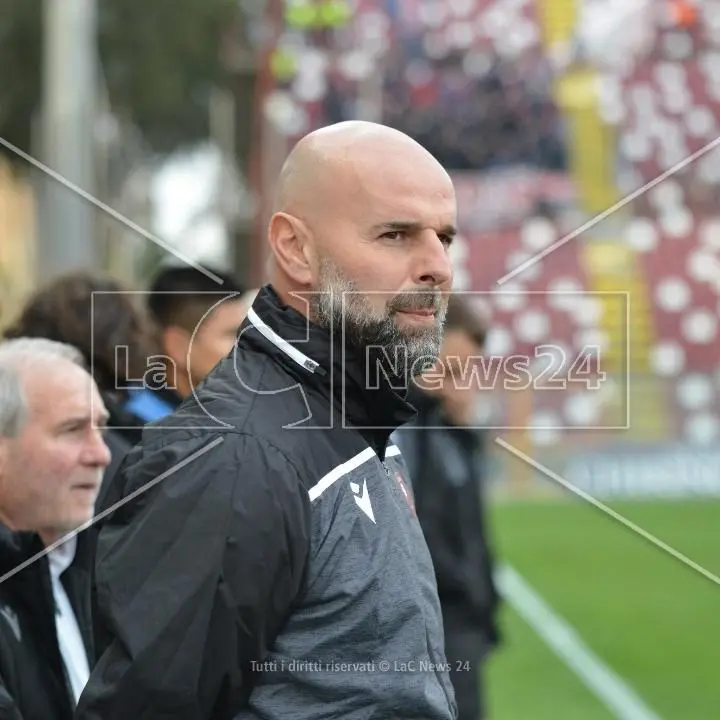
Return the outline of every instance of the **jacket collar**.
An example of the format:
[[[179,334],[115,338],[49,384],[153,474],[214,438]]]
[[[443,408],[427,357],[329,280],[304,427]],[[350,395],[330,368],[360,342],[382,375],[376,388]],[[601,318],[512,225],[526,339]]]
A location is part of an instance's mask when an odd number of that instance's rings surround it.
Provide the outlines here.
[[[52,586],[52,573],[50,553],[41,554],[46,549],[39,535],[30,531],[14,531],[0,522],[0,575],[7,584],[0,585],[0,592],[6,591],[15,609],[19,609],[33,619],[33,631],[61,683],[66,682],[63,662],[57,639],[55,619],[55,602]],[[87,538],[88,530],[84,530],[64,543],[72,552],[69,564],[62,560],[62,582],[74,611],[89,659],[94,662],[93,638],[91,622],[90,593],[90,569],[94,547]],[[68,694],[72,694],[68,686]]]
[[[14,531],[0,522],[0,577],[11,572],[24,562],[28,560],[43,549],[43,545],[37,533]]]
[[[396,428],[412,419],[416,410],[406,399],[406,391],[400,378],[390,379],[384,373],[370,372],[365,348],[344,347],[342,338],[332,337],[328,331],[310,322],[305,316],[283,303],[270,284],[262,288],[249,311],[242,331],[249,343],[261,342],[263,350],[291,369],[294,375],[299,373],[304,385],[317,388],[325,394],[332,394],[340,415],[340,422],[355,427],[382,458],[390,435]],[[258,333],[244,333],[250,325],[256,329]]]
[[[71,567],[77,565],[84,568],[89,566],[89,559],[90,543],[86,540],[87,530],[79,532],[49,552],[44,552],[46,548],[38,534],[32,531],[15,531],[0,522],[0,576],[14,571],[22,564],[32,559],[34,564],[38,561],[50,563],[51,559],[61,573]]]

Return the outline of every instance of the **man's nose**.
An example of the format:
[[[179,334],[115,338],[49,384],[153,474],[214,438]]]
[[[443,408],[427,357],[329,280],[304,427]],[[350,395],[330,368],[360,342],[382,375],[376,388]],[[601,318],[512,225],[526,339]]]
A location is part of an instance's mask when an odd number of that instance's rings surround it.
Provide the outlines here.
[[[91,437],[88,441],[85,452],[85,460],[86,464],[99,467],[106,467],[110,464],[111,458],[111,453],[109,448],[104,439],[103,434],[100,430],[94,429],[91,432]]]
[[[441,287],[448,286],[452,283],[453,271],[448,252],[448,247],[440,238],[436,232],[429,230],[422,234],[420,241],[416,246],[417,252],[415,263],[413,281],[419,285],[430,285],[434,287]]]

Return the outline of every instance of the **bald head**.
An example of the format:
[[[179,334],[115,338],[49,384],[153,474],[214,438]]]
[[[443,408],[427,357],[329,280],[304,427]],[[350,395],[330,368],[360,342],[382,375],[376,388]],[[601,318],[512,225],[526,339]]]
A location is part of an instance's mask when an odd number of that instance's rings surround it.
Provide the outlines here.
[[[380,124],[363,121],[346,121],[322,128],[309,134],[299,141],[288,156],[279,176],[274,207],[274,212],[287,212],[309,220],[319,211],[327,210],[330,201],[354,198],[358,186],[378,179],[378,173],[386,172],[390,163],[407,171],[421,168],[434,173],[451,184],[449,176],[437,160],[421,145],[404,133]]]
[[[301,139],[290,154],[280,174],[268,238],[273,253],[272,284],[285,301],[324,327],[345,328],[357,347],[406,345],[412,358],[434,354],[439,347],[439,332],[452,279],[448,248],[455,234],[456,206],[452,182],[446,171],[428,151],[408,136],[396,130],[370,122],[344,122],[318,130]]]

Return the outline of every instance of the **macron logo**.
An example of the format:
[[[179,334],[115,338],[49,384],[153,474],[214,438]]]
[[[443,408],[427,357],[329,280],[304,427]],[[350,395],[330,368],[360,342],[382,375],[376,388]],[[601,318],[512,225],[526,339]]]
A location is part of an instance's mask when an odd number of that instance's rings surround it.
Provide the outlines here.
[[[366,479],[363,482],[362,492],[359,485],[353,482],[350,483],[350,487],[354,495],[355,502],[358,506],[370,519],[374,523],[376,523],[368,492]]]

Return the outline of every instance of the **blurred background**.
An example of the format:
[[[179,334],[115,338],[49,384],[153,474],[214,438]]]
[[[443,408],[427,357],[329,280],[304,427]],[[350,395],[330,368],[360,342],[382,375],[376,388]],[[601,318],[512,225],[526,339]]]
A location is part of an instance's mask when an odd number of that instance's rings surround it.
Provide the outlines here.
[[[597,718],[707,720],[720,716],[718,586],[567,488],[590,494],[712,573],[720,574],[720,332],[720,0],[150,0],[0,0],[0,327],[14,317],[29,293],[54,276],[79,268],[110,274],[130,288],[143,288],[163,262],[209,263],[232,272],[250,288],[265,281],[264,231],[275,178],[291,145],[309,130],[344,119],[369,119],[398,127],[426,145],[454,176],[460,209],[460,237],[453,247],[457,288],[482,295],[490,326],[488,353],[495,357],[478,410],[481,423],[511,447],[492,444],[489,460],[492,496],[490,521],[502,567],[504,643],[490,664],[488,686],[493,719],[502,720],[593,720]],[[534,379],[569,379],[507,389],[508,357],[530,357]]]

